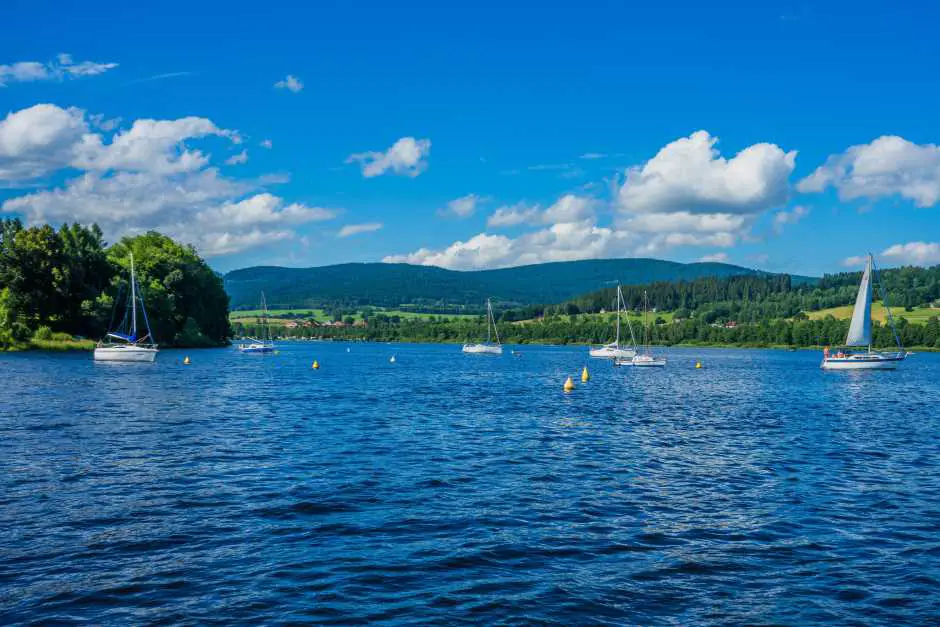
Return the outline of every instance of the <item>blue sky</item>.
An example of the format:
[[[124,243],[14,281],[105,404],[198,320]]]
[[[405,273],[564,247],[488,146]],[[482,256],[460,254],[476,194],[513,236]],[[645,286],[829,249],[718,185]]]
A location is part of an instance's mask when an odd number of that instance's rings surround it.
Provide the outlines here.
[[[686,261],[717,259],[770,270],[812,274],[841,270],[846,259],[872,249],[885,265],[940,263],[940,154],[938,150],[936,7],[877,3],[506,3],[163,3],[158,10],[104,2],[65,13],[60,3],[16,1],[0,12],[0,209],[32,221],[98,221],[110,238],[154,227],[192,243],[221,271],[256,264],[304,266],[353,261],[409,261],[463,269],[577,258],[646,256]]]

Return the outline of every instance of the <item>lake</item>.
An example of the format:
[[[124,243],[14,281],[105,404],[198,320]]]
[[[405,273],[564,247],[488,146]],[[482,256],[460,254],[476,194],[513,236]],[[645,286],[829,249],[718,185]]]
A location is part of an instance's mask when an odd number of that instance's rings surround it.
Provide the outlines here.
[[[4,386],[0,414],[0,622],[184,623],[223,622],[607,624],[848,623],[926,623],[940,621],[940,354],[916,354],[896,372],[822,372],[818,351],[671,349],[666,370],[621,368],[586,358],[586,347],[521,347],[520,357],[464,356],[458,346],[319,343],[292,343],[275,356],[241,355],[232,350],[162,351],[155,364],[94,364],[90,354],[0,354]],[[561,392],[569,374],[579,384],[572,394]],[[586,362],[593,378],[585,385],[577,378]]]

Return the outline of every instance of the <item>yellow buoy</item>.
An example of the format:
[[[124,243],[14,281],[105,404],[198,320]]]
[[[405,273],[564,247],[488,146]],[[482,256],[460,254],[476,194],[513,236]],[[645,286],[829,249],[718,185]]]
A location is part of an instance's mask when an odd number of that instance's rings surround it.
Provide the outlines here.
[[[582,382],[587,383],[590,379],[589,371],[588,370],[586,366],[585,366],[582,371],[581,378]]]
[[[190,357],[189,356],[185,356],[183,362],[184,365],[190,365],[191,363]]]
[[[695,363],[695,368],[698,369],[704,368],[700,360]]]
[[[320,368],[319,362],[315,360],[312,365],[312,368],[316,370]]]
[[[566,393],[571,392],[575,389],[575,383],[570,375],[565,382],[563,388]]]

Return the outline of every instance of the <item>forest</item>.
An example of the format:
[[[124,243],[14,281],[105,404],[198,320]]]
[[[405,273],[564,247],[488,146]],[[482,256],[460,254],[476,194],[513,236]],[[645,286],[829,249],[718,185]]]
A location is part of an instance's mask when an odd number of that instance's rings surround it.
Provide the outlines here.
[[[646,330],[643,326],[644,294],[648,297],[650,310],[648,330],[652,343],[666,345],[678,344],[803,347],[837,345],[845,339],[849,321],[828,315],[810,320],[810,313],[854,303],[861,273],[830,274],[816,282],[794,281],[788,275],[748,275],[624,286],[623,292],[637,341],[642,343]],[[518,307],[496,307],[500,337],[507,343],[604,343],[612,340],[615,288],[605,288],[559,304]],[[276,332],[285,337],[313,337],[386,341],[443,342],[477,341],[487,333],[483,317],[430,316],[425,318],[407,318],[364,309],[334,312],[334,319],[347,321],[345,326],[302,326],[290,329],[279,327]],[[937,305],[940,300],[940,266],[930,268],[906,267],[881,271],[901,343],[904,347],[940,348],[940,325],[936,316],[929,317],[924,324],[914,324],[905,317],[905,311]],[[875,322],[875,346],[885,349],[895,346],[894,334],[888,325]],[[235,333],[257,333],[257,326],[235,323]],[[353,314],[364,321],[357,326],[350,325]]]
[[[57,229],[49,225],[25,226],[17,219],[5,219],[0,222],[0,349],[67,346],[75,338],[100,339],[125,305],[128,291],[130,254],[134,256],[137,274],[156,341],[162,346],[219,346],[229,341],[228,300],[221,279],[190,246],[184,246],[155,231],[126,238],[107,246],[99,226],[63,225]]]

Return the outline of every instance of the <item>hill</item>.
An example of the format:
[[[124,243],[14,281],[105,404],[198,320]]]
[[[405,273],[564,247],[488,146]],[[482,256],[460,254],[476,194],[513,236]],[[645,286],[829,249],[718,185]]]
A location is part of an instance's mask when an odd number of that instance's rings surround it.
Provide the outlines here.
[[[559,303],[585,293],[598,290],[617,281],[634,285],[668,281],[688,281],[704,277],[724,277],[763,272],[725,263],[681,263],[652,259],[613,259],[557,262],[502,269],[475,271],[454,271],[436,267],[378,263],[355,263],[309,268],[253,267],[232,271],[224,276],[225,287],[231,298],[231,309],[255,309],[262,290],[272,308],[356,306],[370,305],[384,307],[407,305],[431,308],[478,309],[488,296],[501,304],[511,306]]]

